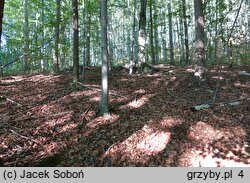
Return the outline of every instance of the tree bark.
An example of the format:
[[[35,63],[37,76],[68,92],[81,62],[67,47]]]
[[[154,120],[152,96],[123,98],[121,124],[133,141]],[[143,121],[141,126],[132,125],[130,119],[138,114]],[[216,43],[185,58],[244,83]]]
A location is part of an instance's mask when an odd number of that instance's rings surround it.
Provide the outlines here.
[[[166,17],[165,19],[166,15],[166,9],[165,5],[164,0],[161,0],[162,8],[163,23],[162,32],[163,32],[162,35],[162,43],[163,59],[163,63],[167,63],[167,49],[166,34]]]
[[[102,60],[102,84],[101,99],[99,109],[99,115],[101,116],[105,116],[109,115],[109,109],[108,107],[109,103],[109,99],[108,80],[108,71],[109,66],[108,55],[107,36],[107,0],[100,0],[101,10],[100,9],[101,14],[100,18],[101,30],[101,42]]]
[[[42,45],[40,53],[41,53],[41,59],[40,63],[42,72],[46,71],[45,70],[45,66],[44,61],[45,54],[44,41],[45,43],[44,38],[44,11],[45,7],[44,0],[42,0],[42,13],[41,11],[42,17]]]
[[[134,68],[136,61],[134,53],[135,53],[137,49],[136,38],[137,34],[136,33],[136,14],[137,0],[134,0],[133,5],[133,35],[131,49],[130,61],[129,68],[129,75],[132,75],[134,71]]]
[[[150,42],[151,52],[152,64],[154,65],[156,64],[155,55],[154,40],[154,28],[153,19],[153,15],[152,8],[153,10],[152,5],[153,7],[152,3],[153,4],[152,0],[150,0]]]
[[[30,71],[29,60],[28,51],[29,53],[29,19],[28,14],[29,16],[28,9],[28,0],[25,0],[24,3],[24,16],[25,20],[23,29],[24,35],[24,49],[23,47],[24,53],[24,69],[25,73],[29,72]]]
[[[78,81],[79,79],[79,38],[78,21],[78,1],[76,0],[72,0],[73,16],[73,69],[74,81]]]
[[[174,53],[173,38],[173,33],[172,18],[172,11],[171,4],[169,1],[168,6],[169,22],[169,36],[170,52],[170,64],[173,65],[174,65]]]
[[[60,28],[61,12],[61,0],[57,0],[56,3],[57,1],[56,6],[57,4],[56,13],[56,28],[55,35],[56,33],[55,42],[55,56],[54,67],[54,71],[57,72],[59,71],[59,43],[60,39],[59,41],[60,35]]]
[[[202,78],[206,70],[205,66],[206,62],[205,57],[205,35],[204,30],[205,26],[203,10],[203,5],[202,0],[194,0],[195,18],[196,27],[195,32],[196,36],[195,47],[195,59],[196,63],[195,70],[195,76]]]
[[[146,30],[146,10],[147,0],[141,0],[141,7],[140,12],[139,27],[138,44],[138,67],[141,73],[142,72],[143,72],[142,66],[146,61],[146,37],[147,39]]]
[[[0,46],[1,44],[1,40],[2,32],[2,28],[3,18],[4,8],[5,0],[0,0]]]
[[[190,65],[189,51],[189,47],[188,34],[188,27],[187,22],[186,7],[186,0],[182,0],[183,13],[184,23],[184,27],[185,43],[185,55],[186,65]]]
[[[90,37],[91,29],[90,31],[91,27],[91,15],[87,15],[87,28],[86,43],[86,66],[90,66],[91,65],[90,52],[90,48],[91,50],[90,45],[90,40],[91,42]]]
[[[159,39],[158,34],[159,36],[158,31],[158,19],[157,8],[156,3],[154,3],[153,8],[154,12],[153,10],[154,14],[153,12],[154,26],[154,41],[155,45],[154,43],[155,47],[154,45],[155,49],[154,47],[155,51],[155,61],[157,65],[159,62]]]

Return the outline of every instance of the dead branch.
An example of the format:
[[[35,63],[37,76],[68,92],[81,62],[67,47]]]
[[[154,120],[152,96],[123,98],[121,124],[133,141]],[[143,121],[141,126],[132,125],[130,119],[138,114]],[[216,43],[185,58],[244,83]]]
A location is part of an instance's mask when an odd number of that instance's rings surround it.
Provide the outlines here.
[[[2,96],[0,96],[1,101],[2,100],[7,101],[16,105],[19,107],[22,107],[22,104],[21,104],[6,97]]]
[[[239,72],[239,75],[250,76],[250,73],[246,72]]]
[[[54,114],[49,115],[37,116],[30,116],[28,117],[15,120],[15,122],[17,122],[29,120],[33,120],[43,118],[48,118],[64,115],[69,113],[71,112],[63,112]]]
[[[12,133],[24,139],[29,140],[33,142],[38,144],[40,142],[37,142],[37,141],[33,139],[22,135],[14,131],[15,130],[10,130]]]
[[[218,103],[215,103],[212,101],[209,102],[204,104],[193,106],[191,108],[192,111],[197,111],[207,109],[212,107],[216,105],[217,106],[223,107],[224,106],[228,105],[233,106],[240,105],[243,100],[247,99],[249,98],[242,98],[244,99],[239,99],[226,101]]]

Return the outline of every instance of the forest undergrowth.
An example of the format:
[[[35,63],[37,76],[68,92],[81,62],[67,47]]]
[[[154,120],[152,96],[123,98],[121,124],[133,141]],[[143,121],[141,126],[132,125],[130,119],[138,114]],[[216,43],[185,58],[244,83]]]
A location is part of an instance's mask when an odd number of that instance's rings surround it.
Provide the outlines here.
[[[0,160],[1,166],[145,166],[199,166],[203,167],[210,166],[250,166],[250,107],[249,103],[250,97],[250,76],[238,74],[243,71],[249,72],[250,68],[225,69],[210,68],[205,81],[197,81],[193,76],[191,69],[166,66],[167,65],[158,66],[160,71],[149,74],[129,76],[126,70],[111,70],[110,75],[109,87],[110,91],[109,100],[111,116],[97,117],[97,112],[100,99],[100,83],[101,79],[100,68],[92,67],[86,71],[85,79],[82,84],[72,83],[72,75],[68,74],[53,75],[45,74],[18,76],[11,76],[0,78]],[[192,107],[210,102],[211,106],[201,110],[194,111]],[[216,93],[216,99],[212,101]]]

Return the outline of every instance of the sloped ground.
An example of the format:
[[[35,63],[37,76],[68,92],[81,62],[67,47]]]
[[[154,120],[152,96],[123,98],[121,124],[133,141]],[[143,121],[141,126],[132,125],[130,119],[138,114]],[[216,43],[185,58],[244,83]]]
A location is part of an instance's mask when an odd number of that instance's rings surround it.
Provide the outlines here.
[[[250,118],[249,114],[250,108],[249,102],[250,96],[250,76],[237,75],[242,70],[211,69],[207,80],[202,82],[196,81],[188,70],[183,68],[173,68],[165,66],[159,66],[161,72],[142,76],[128,76],[125,71],[112,71],[110,75],[110,107],[111,115],[107,117],[97,117],[96,113],[100,99],[100,70],[92,67],[86,74],[85,87],[71,83],[73,77],[69,75],[39,75],[4,77],[0,79],[0,95],[12,100],[23,106],[19,106],[9,100],[1,100],[0,105],[0,158],[4,166],[250,166],[249,146],[250,140]],[[190,108],[195,105],[204,104],[212,99],[218,84],[218,93],[214,107],[194,112]],[[220,102],[242,98],[237,105],[229,105],[221,106]]]

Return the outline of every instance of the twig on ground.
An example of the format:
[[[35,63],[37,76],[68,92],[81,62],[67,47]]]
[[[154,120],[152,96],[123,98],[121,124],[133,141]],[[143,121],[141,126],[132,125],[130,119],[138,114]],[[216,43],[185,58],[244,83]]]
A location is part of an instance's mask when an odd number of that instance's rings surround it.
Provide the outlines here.
[[[39,142],[37,142],[37,141],[33,139],[22,135],[18,133],[13,130],[10,130],[12,133],[24,139],[29,140],[35,143],[39,144]]]
[[[18,106],[18,107],[22,107],[23,105],[6,97],[2,96],[0,96],[0,99],[5,100]]]
[[[23,121],[30,120],[38,119],[43,118],[49,118],[58,116],[70,113],[71,112],[62,112],[60,113],[53,114],[49,115],[37,116],[32,116],[24,118],[18,119],[15,120],[15,122]]]

